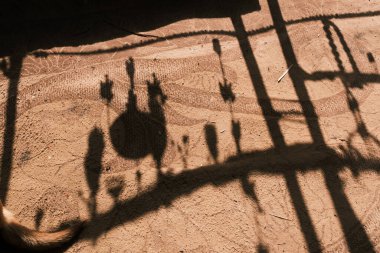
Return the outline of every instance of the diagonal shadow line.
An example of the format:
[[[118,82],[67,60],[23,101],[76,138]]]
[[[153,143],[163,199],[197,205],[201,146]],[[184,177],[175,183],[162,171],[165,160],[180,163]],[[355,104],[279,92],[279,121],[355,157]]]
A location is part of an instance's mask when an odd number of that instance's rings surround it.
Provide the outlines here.
[[[5,121],[5,127],[3,141],[3,145],[1,161],[0,188],[1,199],[4,204],[6,201],[7,195],[11,173],[12,162],[13,158],[13,146],[15,134],[15,125],[17,110],[17,98],[18,86],[20,78],[23,59],[24,55],[14,55],[10,57],[10,65],[8,70],[3,70],[8,73],[4,73],[9,79],[8,89],[7,94],[7,99]]]
[[[272,148],[260,151],[255,151],[251,153],[245,153],[229,158],[223,163],[205,166],[183,171],[178,174],[172,175],[165,175],[151,187],[136,196],[124,201],[119,201],[108,211],[101,213],[88,222],[88,225],[93,225],[90,232],[81,234],[81,239],[92,239],[98,237],[103,233],[121,225],[126,222],[135,220],[151,212],[153,212],[170,203],[182,196],[188,195],[206,185],[211,184],[222,185],[234,180],[240,180],[241,177],[249,173],[254,172],[270,175],[281,175],[292,170],[301,172],[314,170],[318,170],[326,164],[330,165],[330,169],[338,170],[346,166],[360,166],[356,169],[368,169],[367,164],[370,164],[372,169],[379,173],[380,160],[376,159],[367,159],[340,155],[334,150],[328,147],[322,147],[310,144],[298,144],[290,145],[282,149]],[[115,220],[113,224],[109,226],[103,226],[104,221],[111,220]],[[116,220],[114,216],[117,209],[119,215]]]
[[[259,67],[255,57],[249,43],[248,36],[245,30],[244,25],[240,16],[231,17],[232,22],[237,34],[237,39],[250,76],[253,87],[257,95],[261,99],[258,99],[258,103],[261,109],[268,127],[273,142],[276,142],[275,146],[282,147],[286,146],[285,141],[281,132],[278,121],[280,120],[280,114],[274,110],[271,101],[267,92],[265,88],[263,79],[260,73]]]
[[[361,245],[365,245],[369,251],[374,252],[373,246],[361,223],[350,204],[346,195],[341,187],[339,187],[342,183],[338,177],[337,170],[332,170],[324,169],[324,179],[328,190],[332,199],[335,208],[348,246],[351,252],[355,252],[359,250],[357,241],[359,240]],[[287,31],[285,22],[282,15],[278,0],[268,0],[269,7],[283,53],[288,66],[292,64],[297,64],[297,60]],[[297,72],[291,71],[290,70],[289,75],[295,88],[297,96],[302,101],[301,105],[305,116],[317,116],[305,86],[304,79],[297,75]],[[307,124],[313,140],[313,143],[326,146],[318,121],[315,121],[310,118],[306,117]],[[356,240],[350,240],[350,229],[348,225],[353,222],[356,224]]]
[[[197,31],[174,34],[157,38],[147,40],[136,43],[121,46],[108,49],[103,49],[87,51],[77,52],[51,52],[39,51],[32,53],[39,56],[56,55],[82,55],[103,54],[112,53],[120,51],[128,50],[161,42],[181,38],[202,35],[219,35],[236,37],[236,31],[214,30],[200,30],[202,31]],[[343,19],[352,18],[367,17],[376,16],[380,15],[380,11],[368,11],[370,12],[356,13],[346,13],[340,14],[322,15],[318,15],[299,19],[286,21],[284,25],[290,25],[308,22],[317,21],[334,18],[335,19]],[[247,31],[248,36],[252,36],[264,33],[275,29],[275,25],[271,25],[257,29]]]
[[[310,131],[313,141],[317,144],[325,144],[323,137],[323,135],[318,122],[312,118],[318,118],[314,108],[310,97],[306,88],[304,79],[294,71],[289,71],[289,75],[295,90],[296,94],[300,101],[301,106],[306,119],[306,122]],[[268,0],[268,3],[275,29],[278,36],[279,40],[286,63],[288,68],[293,65],[298,69],[297,60],[293,50],[291,41],[289,36],[287,32],[285,20],[283,18],[280,7],[277,0]]]
[[[251,80],[257,96],[264,99],[258,101],[264,116],[275,149],[284,148],[286,145],[284,138],[279,125],[279,118],[273,119],[268,118],[270,115],[277,114],[272,107],[270,98],[266,91],[262,77],[256,60],[249,42],[248,35],[245,30],[241,16],[236,16],[231,18],[232,22],[237,34],[237,38],[251,78]],[[294,170],[290,170],[288,171],[284,171],[284,175],[286,182],[298,219],[308,247],[309,251],[321,251],[321,247],[318,240],[316,233],[313,227],[309,212],[304,199]]]
[[[356,215],[344,191],[343,182],[339,177],[337,168],[327,166],[324,172],[325,182],[329,191],[338,217],[345,237],[346,241],[351,252],[355,252],[359,253],[364,252],[376,252],[363,226]]]

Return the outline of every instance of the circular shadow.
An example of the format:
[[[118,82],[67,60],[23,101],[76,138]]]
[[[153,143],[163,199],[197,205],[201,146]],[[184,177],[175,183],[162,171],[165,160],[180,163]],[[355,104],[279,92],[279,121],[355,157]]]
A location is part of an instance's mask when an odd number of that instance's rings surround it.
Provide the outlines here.
[[[127,111],[120,115],[114,122],[110,127],[110,131],[111,141],[114,147],[118,154],[126,158],[135,159],[142,158],[146,156],[150,153],[149,136],[148,130],[149,124],[148,125],[149,119],[144,113],[138,112],[133,112]]]

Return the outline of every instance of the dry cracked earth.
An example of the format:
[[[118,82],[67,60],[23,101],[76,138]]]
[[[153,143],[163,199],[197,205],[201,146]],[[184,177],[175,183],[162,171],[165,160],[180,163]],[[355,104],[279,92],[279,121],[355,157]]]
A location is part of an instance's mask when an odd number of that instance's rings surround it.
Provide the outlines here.
[[[3,9],[0,28],[0,71],[1,160],[0,191],[3,202],[28,227],[49,231],[78,220],[88,220],[87,225],[74,243],[61,250],[69,252],[380,252],[380,28],[380,2],[371,0],[326,1],[286,0],[250,1],[163,1],[152,3],[143,0],[139,3],[71,1],[22,5]]]

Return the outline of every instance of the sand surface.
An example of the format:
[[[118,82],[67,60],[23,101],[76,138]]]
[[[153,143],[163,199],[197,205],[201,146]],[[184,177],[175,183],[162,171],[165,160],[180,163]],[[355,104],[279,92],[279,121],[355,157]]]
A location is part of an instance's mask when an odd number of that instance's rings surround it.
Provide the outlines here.
[[[12,210],[23,224],[41,230],[53,230],[63,224],[84,220],[90,221],[79,237],[65,252],[371,252],[380,250],[380,2],[359,0],[289,1],[270,0],[225,6],[202,6],[203,1],[163,11],[154,7],[145,13],[140,5],[134,10],[124,10],[118,5],[103,15],[96,8],[72,19],[43,17],[35,23],[27,21],[5,24],[1,34],[0,110],[1,122],[1,195],[8,209]]]

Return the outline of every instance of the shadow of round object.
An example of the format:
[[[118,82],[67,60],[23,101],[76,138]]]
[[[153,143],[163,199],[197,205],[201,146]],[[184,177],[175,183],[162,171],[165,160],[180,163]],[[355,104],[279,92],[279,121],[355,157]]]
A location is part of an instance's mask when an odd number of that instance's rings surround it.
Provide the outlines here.
[[[143,158],[150,153],[148,129],[149,118],[143,113],[135,111],[137,112],[125,112],[118,117],[110,127],[110,131],[111,141],[114,147],[118,154],[126,158],[135,159]]]
[[[139,159],[151,154],[156,161],[160,163],[167,145],[167,138],[166,127],[161,123],[159,119],[156,119],[149,114],[143,112],[133,111],[127,111],[120,115],[113,123],[110,128],[111,141],[118,154],[129,159]]]

